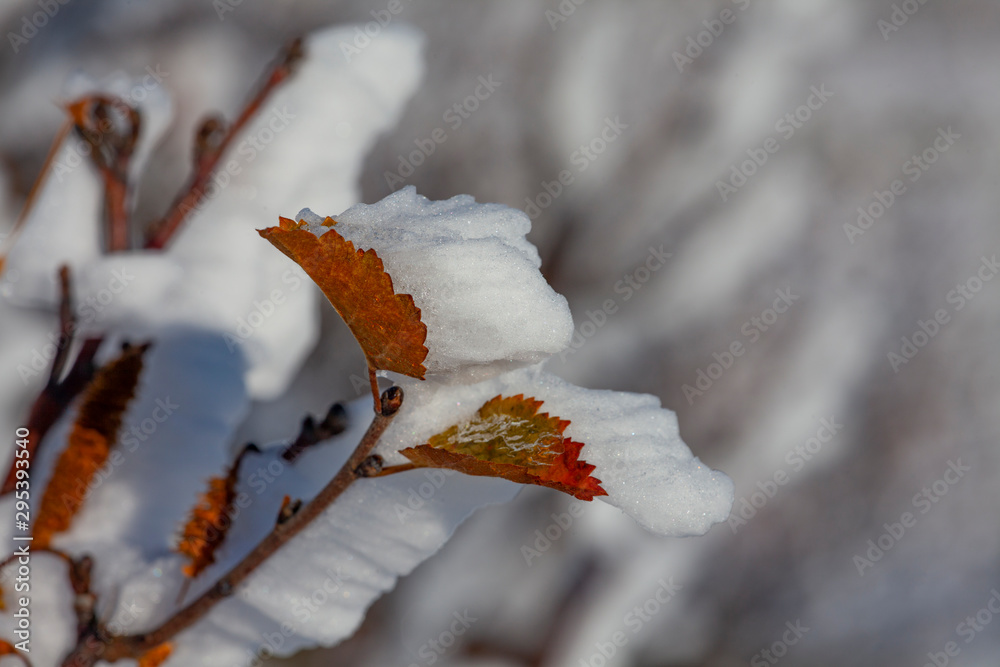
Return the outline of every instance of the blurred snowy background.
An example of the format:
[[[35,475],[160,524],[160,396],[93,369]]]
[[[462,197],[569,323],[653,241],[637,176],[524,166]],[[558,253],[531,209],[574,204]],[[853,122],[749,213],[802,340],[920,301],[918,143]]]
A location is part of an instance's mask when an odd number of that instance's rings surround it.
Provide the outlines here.
[[[700,539],[656,539],[601,502],[579,507],[557,492],[528,488],[512,503],[478,512],[448,545],[373,607],[356,637],[338,647],[306,653],[283,664],[686,667],[698,665],[996,665],[999,655],[1000,531],[996,528],[1000,363],[994,361],[1000,305],[998,270],[1000,186],[999,4],[984,1],[741,0],[693,3],[528,0],[482,3],[402,0],[391,21],[415,25],[426,34],[426,77],[395,127],[365,160],[361,200],[373,203],[406,182],[433,200],[463,193],[530,211],[546,277],[572,305],[579,336],[551,369],[582,386],[653,393],[679,415],[682,436],[695,454],[736,481],[735,517]],[[160,216],[187,175],[193,128],[208,111],[234,116],[266,65],[288,39],[328,23],[376,21],[393,2],[71,0],[23,43],[11,39],[40,8],[35,0],[5,0],[0,9],[5,44],[0,49],[0,219],[10,221],[27,194],[63,117],[56,103],[70,74],[81,69],[96,77],[162,71],[178,115],[139,188],[139,220]],[[286,396],[258,406],[242,429],[260,439],[285,437],[301,415],[366,391],[350,378],[364,367],[360,352],[331,308],[324,308],[322,337]],[[17,393],[1,397],[4,423],[15,422],[34,397]]]

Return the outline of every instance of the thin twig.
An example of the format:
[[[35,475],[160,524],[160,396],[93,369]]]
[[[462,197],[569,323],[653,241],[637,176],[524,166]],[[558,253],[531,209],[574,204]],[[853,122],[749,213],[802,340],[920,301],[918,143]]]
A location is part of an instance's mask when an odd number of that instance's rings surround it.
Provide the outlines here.
[[[117,173],[109,171],[104,171],[103,176],[105,191],[106,222],[107,220],[108,238],[107,243],[109,252],[118,252],[130,249],[130,227],[128,209],[128,187],[123,177]]]
[[[77,357],[68,373],[64,373],[76,330],[77,324],[72,305],[72,282],[68,267],[64,266],[60,268],[59,278],[61,293],[59,314],[60,318],[60,334],[56,353],[47,383],[31,407],[26,426],[29,432],[27,448],[29,460],[36,455],[38,448],[49,430],[59,419],[79,392],[89,383],[95,370],[94,359],[102,341],[99,337],[85,340]],[[4,484],[0,489],[0,496],[14,490],[17,482],[15,465],[12,459]]]
[[[72,368],[62,382],[52,387],[47,387],[39,394],[30,411],[26,426],[29,431],[27,448],[30,457],[34,458],[41,443],[53,425],[60,419],[74,399],[88,384],[95,371],[94,357],[103,339],[87,339],[76,359]],[[13,461],[3,486],[0,490],[0,495],[12,492],[17,484],[16,471]]]
[[[383,467],[378,474],[373,476],[381,477],[417,469],[416,465],[412,463],[406,463],[397,465]]]
[[[130,249],[130,224],[128,212],[128,174],[130,162],[138,140],[141,119],[137,110],[119,98],[101,95],[95,95],[77,100],[67,107],[78,133],[91,147],[90,158],[101,174],[105,192],[105,213],[107,228],[107,247],[109,252],[118,252]],[[116,111],[120,117],[117,124],[114,116]],[[120,128],[122,121],[126,125]]]
[[[59,268],[60,297],[59,318],[60,328],[56,351],[47,385],[51,387],[57,385],[64,372],[76,327],[76,320],[73,308],[71,275],[69,266],[64,264]]]
[[[89,637],[81,638],[76,649],[62,662],[63,667],[90,667],[99,659],[110,661],[127,658],[134,658],[154,647],[170,640],[205,616],[217,603],[226,598],[264,562],[325,511],[356,480],[362,478],[359,469],[369,456],[383,433],[401,406],[403,398],[402,390],[392,386],[384,392],[380,400],[381,408],[356,448],[335,476],[312,500],[283,522],[277,522],[271,532],[247,555],[212,587],[157,628],[141,634],[128,636],[107,636],[104,630],[99,629]]]
[[[368,369],[369,378],[374,401],[374,407],[376,414],[378,414],[380,401],[378,383],[375,369],[369,364]]]
[[[282,459],[288,462],[293,462],[307,449],[319,443],[335,436],[346,430],[348,424],[347,413],[343,405],[335,402],[331,407],[322,421],[317,424],[311,416],[306,416],[303,420],[299,433],[293,442],[281,452]]]
[[[236,120],[219,139],[222,123],[214,117],[203,123],[199,132],[196,152],[195,171],[188,185],[173,203],[168,213],[154,228],[145,245],[147,249],[163,249],[186,219],[200,204],[205,196],[206,188],[225,152],[234,139],[255,115],[276,87],[290,76],[296,64],[303,56],[302,39],[296,39],[288,46],[272,68],[267,78]]]

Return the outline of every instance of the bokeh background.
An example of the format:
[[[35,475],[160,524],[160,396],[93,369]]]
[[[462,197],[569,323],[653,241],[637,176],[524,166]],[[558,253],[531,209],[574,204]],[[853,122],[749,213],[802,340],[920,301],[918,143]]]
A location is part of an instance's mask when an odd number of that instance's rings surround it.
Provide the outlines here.
[[[568,496],[528,488],[513,503],[477,512],[441,552],[375,605],[354,639],[279,664],[576,666],[883,665],[996,665],[1000,659],[1000,600],[998,438],[1000,280],[993,281],[1000,242],[1000,73],[1000,5],[984,0],[722,0],[711,2],[524,0],[468,3],[404,0],[397,20],[426,33],[426,79],[397,127],[381,139],[365,163],[363,201],[377,201],[404,182],[434,200],[462,193],[529,210],[546,277],[572,306],[579,336],[553,370],[583,386],[653,393],[679,415],[682,435],[695,454],[736,481],[734,518],[699,539],[649,537],[613,508],[595,503],[574,514]],[[177,106],[177,120],[139,187],[139,219],[155,220],[187,177],[193,128],[210,111],[233,116],[282,43],[329,22],[370,22],[389,2],[246,0],[72,0],[15,54],[9,37],[37,7],[35,1],[5,0],[0,7],[0,143],[3,219],[11,219],[38,172],[63,115],[55,103],[74,70],[102,76],[160,66]],[[362,356],[331,309],[324,309],[323,337],[287,396],[256,408],[248,428],[282,438],[305,409],[320,413],[330,400],[354,398]],[[409,172],[402,166],[439,127],[447,138]],[[652,248],[671,255],[656,271],[642,272]],[[472,620],[452,635],[455,614]]]

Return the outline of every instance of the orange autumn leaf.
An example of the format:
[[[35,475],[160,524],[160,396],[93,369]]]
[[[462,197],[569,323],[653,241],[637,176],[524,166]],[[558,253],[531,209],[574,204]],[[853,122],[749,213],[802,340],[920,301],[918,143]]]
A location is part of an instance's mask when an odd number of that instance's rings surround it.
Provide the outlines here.
[[[234,505],[239,468],[244,457],[250,452],[260,451],[253,447],[249,446],[244,448],[227,472],[225,476],[210,478],[207,490],[200,497],[183,528],[175,551],[188,557],[189,561],[183,568],[184,574],[191,579],[195,578],[206,568],[215,562],[215,554],[224,542],[232,523],[230,518],[234,513]]]
[[[51,478],[44,492],[36,521],[32,531],[37,548],[47,548],[55,535],[68,529],[84,501],[89,483],[107,460],[117,440],[123,413],[134,395],[143,365],[143,356],[150,345],[127,347],[120,355],[97,372],[85,391],[79,411],[68,438],[68,443],[57,461]]]
[[[347,324],[363,349],[370,369],[392,371],[423,380],[426,370],[423,362],[428,353],[425,343],[427,330],[410,294],[395,294],[391,278],[374,250],[356,250],[353,244],[331,229],[319,237],[304,228],[304,224],[280,217],[280,226],[259,230],[259,234],[303,268],[323,292]],[[324,224],[331,228],[336,222],[328,217]]]
[[[169,658],[172,652],[172,645],[169,643],[163,643],[149,650],[140,657],[137,662],[137,667],[158,667]]]
[[[224,540],[224,532],[225,517],[229,514],[230,506],[235,495],[234,490],[228,482],[228,477],[214,477],[209,480],[208,490],[202,494],[196,506],[192,509],[176,548],[177,552],[188,557],[189,561],[183,568],[184,574],[190,578],[194,578],[215,561],[215,552]]]
[[[482,406],[475,417],[464,424],[456,425],[433,437],[425,444],[400,450],[417,467],[448,468],[472,475],[500,477],[523,484],[534,484],[557,489],[583,500],[591,500],[596,496],[607,495],[599,480],[589,475],[596,467],[578,459],[583,445],[562,435],[570,422],[538,411],[543,402],[521,395],[509,397],[497,396]]]

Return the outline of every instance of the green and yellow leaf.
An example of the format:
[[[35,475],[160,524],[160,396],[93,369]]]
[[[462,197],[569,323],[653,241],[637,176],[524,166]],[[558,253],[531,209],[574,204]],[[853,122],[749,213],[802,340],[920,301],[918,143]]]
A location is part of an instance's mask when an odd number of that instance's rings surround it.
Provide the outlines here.
[[[400,452],[417,467],[448,468],[472,475],[499,477],[519,483],[541,485],[559,490],[583,500],[591,500],[596,496],[607,495],[599,480],[589,475],[596,467],[579,459],[583,444],[562,435],[570,422],[538,411],[543,402],[521,395],[509,397],[497,396],[482,406],[475,417],[466,423],[456,425],[433,437],[425,444],[404,449]]]

